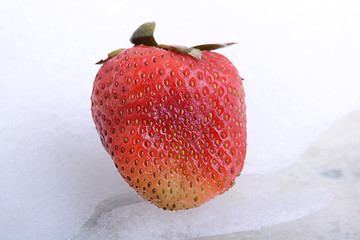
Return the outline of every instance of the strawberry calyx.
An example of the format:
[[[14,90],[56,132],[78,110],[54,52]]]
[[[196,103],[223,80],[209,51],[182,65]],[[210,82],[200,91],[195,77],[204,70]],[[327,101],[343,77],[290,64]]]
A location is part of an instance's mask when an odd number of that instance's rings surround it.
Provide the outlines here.
[[[135,45],[142,45],[156,47],[182,54],[191,56],[196,59],[201,60],[202,56],[202,51],[210,51],[236,44],[235,42],[226,43],[220,44],[206,44],[198,45],[191,47],[180,46],[174,45],[158,44],[154,38],[155,22],[147,22],[138,27],[132,35],[129,41]],[[103,64],[108,60],[114,57],[124,50],[124,47],[116,50],[109,53],[107,58],[99,61],[95,64]]]

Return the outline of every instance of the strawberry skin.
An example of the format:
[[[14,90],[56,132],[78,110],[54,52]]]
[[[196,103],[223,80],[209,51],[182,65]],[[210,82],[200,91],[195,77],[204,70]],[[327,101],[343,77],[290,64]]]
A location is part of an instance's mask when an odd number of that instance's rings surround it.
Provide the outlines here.
[[[235,180],[242,170],[246,153],[246,111],[244,99],[245,95],[241,78],[236,69],[225,56],[209,51],[202,51],[201,59],[151,46],[137,45],[123,51],[103,64],[95,78],[91,100],[92,115],[103,145],[112,158],[117,169],[126,182],[137,191],[140,196],[163,209],[178,210],[196,207],[225,192],[235,184]]]

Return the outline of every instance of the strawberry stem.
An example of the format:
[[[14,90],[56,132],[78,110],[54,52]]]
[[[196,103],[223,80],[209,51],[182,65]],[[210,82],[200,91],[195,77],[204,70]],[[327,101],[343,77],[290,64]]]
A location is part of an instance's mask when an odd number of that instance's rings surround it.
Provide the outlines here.
[[[147,22],[138,27],[132,35],[129,41],[135,45],[140,45],[142,44],[148,46],[156,46],[158,45],[154,38],[153,34],[155,29],[155,22]]]

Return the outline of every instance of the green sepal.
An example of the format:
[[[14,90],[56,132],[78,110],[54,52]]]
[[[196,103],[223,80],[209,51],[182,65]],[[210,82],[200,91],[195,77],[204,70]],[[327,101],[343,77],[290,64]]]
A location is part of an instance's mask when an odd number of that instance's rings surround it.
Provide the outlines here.
[[[113,51],[108,54],[108,56],[104,61],[103,59],[96,63],[97,64],[102,64],[104,63],[108,60],[116,56],[121,52],[126,49],[122,48],[120,49],[118,49]]]
[[[157,47],[165,49],[169,51],[171,51],[182,54],[187,55],[189,55],[195,58],[200,60],[202,56],[201,50],[198,49],[181,46],[172,45],[168,45],[160,44],[161,45],[157,45]]]
[[[216,44],[206,44],[194,46],[191,48],[193,48],[203,51],[210,51],[225,47],[235,44],[238,44],[234,42],[230,42],[232,43]]]

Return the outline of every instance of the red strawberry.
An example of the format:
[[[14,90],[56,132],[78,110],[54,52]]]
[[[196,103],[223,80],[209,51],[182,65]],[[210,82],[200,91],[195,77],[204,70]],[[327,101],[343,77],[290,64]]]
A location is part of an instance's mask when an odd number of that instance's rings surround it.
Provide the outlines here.
[[[108,59],[98,62],[103,64],[95,78],[91,99],[92,103],[92,115],[103,145],[111,156],[121,176],[145,199],[164,209],[176,210],[196,207],[218,195],[223,193],[233,186],[243,167],[246,150],[246,117],[242,79],[233,65],[222,55],[209,51],[227,45],[203,45],[191,48],[177,47],[157,44],[152,36],[155,24],[149,23],[140,27],[134,34],[131,41],[136,45],[128,49],[115,51],[109,55]]]

